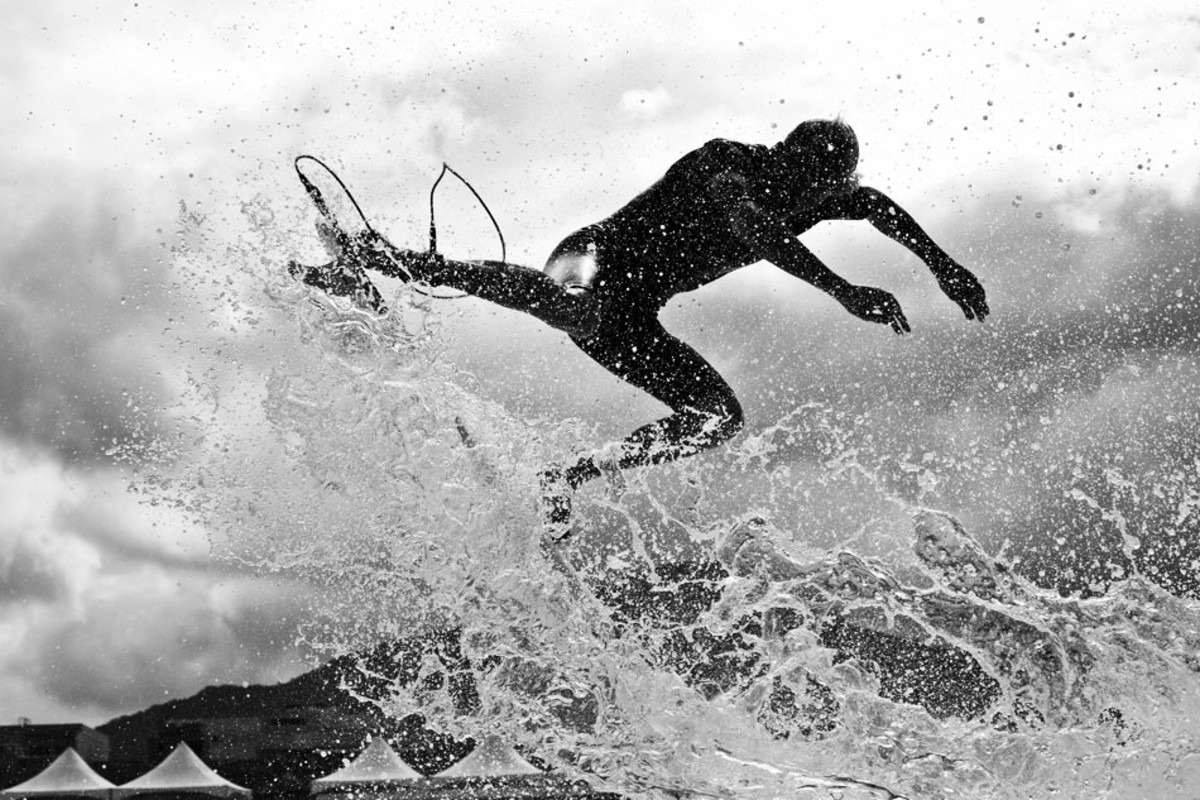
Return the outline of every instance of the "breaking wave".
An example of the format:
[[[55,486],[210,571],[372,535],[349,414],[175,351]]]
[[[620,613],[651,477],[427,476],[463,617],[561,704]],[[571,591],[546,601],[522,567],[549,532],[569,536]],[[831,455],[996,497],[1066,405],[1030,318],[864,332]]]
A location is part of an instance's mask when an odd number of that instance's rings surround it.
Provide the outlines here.
[[[566,545],[544,546],[537,511],[537,470],[597,443],[581,421],[525,421],[474,391],[441,356],[436,314],[425,299],[404,288],[382,319],[274,277],[267,281],[268,309],[289,358],[271,365],[250,405],[261,411],[261,425],[183,458],[173,484],[157,483],[146,491],[171,496],[208,527],[221,554],[265,573],[288,575],[309,584],[313,596],[300,639],[323,657],[367,654],[346,689],[398,715],[421,712],[433,727],[461,737],[496,731],[598,787],[637,796],[975,798],[1181,796],[1200,781],[1200,608],[1134,575],[1097,598],[1064,597],[1034,585],[1003,559],[987,552],[953,515],[932,507],[938,478],[928,464],[878,456],[851,435],[856,421],[825,405],[803,405],[761,432],[741,437],[719,453],[627,476],[627,485],[590,484],[576,496],[578,530]]]

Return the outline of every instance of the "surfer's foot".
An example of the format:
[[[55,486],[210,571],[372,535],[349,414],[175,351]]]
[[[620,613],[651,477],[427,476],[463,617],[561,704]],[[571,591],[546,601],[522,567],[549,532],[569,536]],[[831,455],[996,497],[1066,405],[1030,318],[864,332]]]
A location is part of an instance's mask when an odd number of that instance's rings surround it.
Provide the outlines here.
[[[314,287],[333,295],[349,297],[357,305],[367,308],[379,314],[386,313],[387,308],[381,294],[361,269],[354,269],[343,262],[333,261],[322,265],[314,266],[305,265],[293,260],[288,262],[288,271],[290,275],[306,284]]]
[[[362,231],[353,235],[345,234],[319,222],[317,228],[322,240],[332,257],[340,263],[347,262],[361,269],[369,269],[406,282],[419,281],[435,284],[440,269],[444,264],[444,259],[440,254],[397,247],[373,230]]]
[[[572,507],[571,496],[572,490],[561,469],[556,467],[552,467],[543,471],[539,477],[541,489],[541,509],[544,539],[557,543],[566,539],[572,534],[571,519]]]
[[[388,260],[382,248],[387,243],[373,231],[363,231],[352,235],[323,222],[316,222],[316,230],[332,261],[322,265],[310,266],[291,260],[288,265],[289,274],[307,284],[330,294],[349,297],[357,304],[381,314],[386,312],[386,306],[380,293],[367,276],[366,268],[379,269]]]

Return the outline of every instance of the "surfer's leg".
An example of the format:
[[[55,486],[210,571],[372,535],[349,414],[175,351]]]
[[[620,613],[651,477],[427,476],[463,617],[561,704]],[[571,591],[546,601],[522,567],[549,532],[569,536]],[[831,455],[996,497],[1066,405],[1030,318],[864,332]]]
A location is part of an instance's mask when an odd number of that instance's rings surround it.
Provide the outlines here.
[[[464,261],[448,260],[410,251],[396,251],[396,259],[418,279],[458,289],[508,308],[527,313],[575,337],[589,337],[597,330],[600,318],[595,282],[600,271],[600,257],[594,228],[585,228],[570,235],[557,246],[549,258],[543,271],[501,261]]]
[[[671,414],[634,431],[622,442],[615,466],[621,469],[657,464],[692,455],[726,441],[743,428],[743,411],[732,390],[715,369],[692,348],[667,332],[655,318],[647,314],[633,324],[609,327],[589,339],[573,339],[581,349],[616,376],[645,391],[672,409]],[[572,488],[603,473],[594,456],[585,456],[563,473]]]
[[[594,331],[598,321],[597,304],[594,293],[586,288],[567,286],[540,270],[500,261],[459,261],[446,259],[435,262],[418,277],[433,284],[451,287],[508,308],[529,314],[551,326],[572,335],[587,335]]]
[[[577,346],[612,373],[648,393],[672,409],[671,414],[632,432],[621,444],[614,460],[586,454],[570,467],[551,466],[541,473],[544,528],[553,540],[570,534],[572,506],[571,494],[578,486],[609,471],[660,463],[691,455],[715,446],[735,435],[744,426],[741,407],[728,384],[695,350],[665,331],[652,312],[635,311],[632,315],[609,318],[598,333],[588,338],[572,337]]]
[[[369,269],[403,281],[419,280],[460,290],[505,307],[527,313],[571,335],[591,335],[598,322],[597,303],[590,287],[564,284],[542,271],[501,261],[465,261],[446,259],[438,255],[396,247],[374,231],[350,236],[319,225],[318,229],[333,258],[328,264],[310,267],[295,263],[289,264],[289,271],[307,283],[335,294],[371,294],[369,305],[381,313],[385,309],[382,299],[363,271]]]
[[[598,270],[597,250],[589,228],[571,235],[556,248],[543,271],[503,261],[487,260],[452,260],[436,254],[396,247],[381,236],[372,233],[370,256],[371,260],[363,266],[406,281],[414,279],[459,290],[508,308],[530,314],[551,326],[574,336],[586,337],[593,334],[599,324],[599,307],[593,282]]]

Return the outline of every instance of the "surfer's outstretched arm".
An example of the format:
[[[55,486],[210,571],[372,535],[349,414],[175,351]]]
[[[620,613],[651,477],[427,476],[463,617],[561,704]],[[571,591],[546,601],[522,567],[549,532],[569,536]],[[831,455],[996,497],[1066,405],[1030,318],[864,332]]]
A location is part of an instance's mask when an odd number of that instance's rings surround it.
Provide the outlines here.
[[[879,190],[868,187],[860,187],[851,193],[832,197],[823,203],[813,212],[793,221],[793,233],[798,234],[824,220],[843,219],[866,220],[886,236],[903,245],[920,258],[930,269],[945,294],[959,305],[967,319],[977,319],[982,322],[989,313],[985,290],[974,275],[959,264],[931,239],[910,214],[897,203]]]
[[[898,302],[892,294],[878,288],[852,284],[831,270],[797,239],[788,222],[763,209],[748,193],[746,180],[734,172],[725,172],[713,179],[708,186],[710,195],[728,215],[732,230],[758,257],[769,261],[786,272],[809,283],[833,297],[850,313],[863,320],[888,325],[898,334],[908,333],[911,329]]]

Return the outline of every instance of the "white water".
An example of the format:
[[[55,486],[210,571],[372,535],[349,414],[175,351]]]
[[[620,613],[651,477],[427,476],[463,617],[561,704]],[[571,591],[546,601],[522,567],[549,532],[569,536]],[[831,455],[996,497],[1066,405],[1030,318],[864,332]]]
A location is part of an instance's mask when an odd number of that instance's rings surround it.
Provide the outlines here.
[[[362,652],[382,643],[457,624],[479,696],[479,706],[464,714],[442,681],[398,683],[378,702],[399,715],[421,710],[432,726],[462,737],[494,731],[603,788],[641,797],[681,791],[732,797],[1094,798],[1187,797],[1200,780],[1200,609],[1135,576],[1096,600],[1067,600],[1036,587],[996,562],[949,516],[919,504],[937,488],[934,472],[850,446],[852,423],[822,405],[802,406],[762,432],[741,437],[720,453],[632,476],[622,497],[595,484],[577,495],[578,532],[571,543],[547,552],[540,545],[535,472],[597,441],[579,421],[527,423],[470,390],[440,353],[437,309],[406,290],[382,320],[283,280],[282,262],[268,264],[266,313],[289,359],[271,364],[245,406],[264,416],[264,424],[189,450],[142,489],[181,504],[211,531],[221,554],[264,572],[290,575],[312,584],[314,597],[300,639],[325,657]],[[733,572],[682,624],[627,619],[599,596],[629,575],[649,576],[652,596],[676,593],[670,566],[712,560],[725,536],[736,529],[754,537],[729,558]],[[744,662],[720,672],[735,685],[703,693],[663,651],[699,637],[738,635],[748,617],[769,623],[760,635],[742,637]],[[829,643],[828,630],[839,622],[850,634],[925,646],[925,665],[951,665],[886,685],[878,670]],[[962,714],[920,701],[964,673]],[[838,513],[812,512],[811,496],[839,498]],[[773,575],[764,548],[765,541],[787,556]],[[422,665],[423,678],[444,670],[432,655]]]

